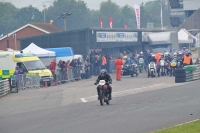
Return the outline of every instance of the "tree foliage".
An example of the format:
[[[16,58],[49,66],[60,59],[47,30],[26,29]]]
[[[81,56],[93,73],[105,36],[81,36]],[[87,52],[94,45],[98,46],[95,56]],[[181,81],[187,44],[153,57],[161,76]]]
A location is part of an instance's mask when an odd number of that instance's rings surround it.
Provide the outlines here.
[[[63,29],[64,28],[63,23],[63,18],[58,19],[59,15],[65,12],[71,13],[73,14],[67,17],[67,30],[79,29],[89,27],[100,27],[100,23],[99,20],[101,16],[103,20],[103,27],[109,28],[109,20],[111,16],[113,19],[113,28],[123,28],[125,23],[129,28],[136,28],[136,19],[134,10],[132,6],[126,5],[122,7],[118,5],[114,2],[110,0],[105,1],[100,4],[100,10],[92,10],[87,8],[87,4],[83,1],[79,0],[55,0],[53,5],[42,11],[39,11],[38,9],[31,6],[21,8],[17,8],[13,5],[11,3],[5,2],[4,3],[0,2],[0,34],[2,33],[6,34],[30,22],[43,22],[44,18],[44,12],[46,16],[46,23],[49,23],[50,19],[54,21],[53,24]],[[161,26],[160,12],[161,6],[160,0],[155,0],[140,4],[141,14],[141,28],[146,28],[147,23],[153,23],[155,28]],[[163,8],[163,20],[164,26],[169,26],[169,13],[167,3],[163,2],[162,4]]]

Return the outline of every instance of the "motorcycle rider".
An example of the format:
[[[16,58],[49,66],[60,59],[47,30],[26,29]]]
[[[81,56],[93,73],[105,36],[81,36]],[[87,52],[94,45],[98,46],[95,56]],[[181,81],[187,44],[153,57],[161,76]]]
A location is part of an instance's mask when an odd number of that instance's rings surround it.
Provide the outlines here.
[[[145,58],[143,52],[141,51],[138,57],[138,66],[140,62],[141,57],[143,60],[142,69],[146,69],[144,68],[144,64]]]
[[[170,52],[166,52],[165,55],[165,62],[169,64],[168,65],[171,63],[172,59],[169,53]],[[170,66],[165,66],[165,67],[167,70],[167,74],[169,74],[170,70]]]
[[[138,60],[141,58],[145,59],[143,52],[141,51],[138,57]]]
[[[126,64],[130,66],[132,61],[131,60],[131,59],[127,57],[129,56],[124,56],[125,63],[123,64]]]
[[[111,95],[112,91],[112,87],[108,84],[112,84],[112,80],[109,74],[107,74],[107,70],[106,69],[102,69],[99,76],[98,77],[95,83],[93,84],[96,85],[98,84],[100,80],[105,80],[107,87],[108,85],[109,93],[109,100],[112,100],[112,96]],[[98,85],[97,89],[98,99],[99,101],[99,93],[100,89]]]
[[[149,65],[150,63],[150,62],[154,62],[156,64],[156,58],[155,54],[151,53],[149,59]],[[155,71],[157,72],[158,76],[160,76],[160,72],[158,66],[157,68],[157,64],[156,66],[156,70]]]
[[[180,50],[177,55],[177,62],[179,62],[180,63],[178,67],[182,67],[183,63],[182,65],[183,55],[184,55]]]

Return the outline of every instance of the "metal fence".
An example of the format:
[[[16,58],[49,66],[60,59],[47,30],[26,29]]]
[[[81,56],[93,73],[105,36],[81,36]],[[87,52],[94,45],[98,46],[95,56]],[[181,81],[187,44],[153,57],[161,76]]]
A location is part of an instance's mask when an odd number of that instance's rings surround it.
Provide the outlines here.
[[[7,79],[3,80],[1,80],[0,83],[0,97],[1,97],[9,93],[10,89],[10,87],[9,80]]]
[[[40,87],[40,77],[38,73],[34,74],[24,74],[14,75],[14,80],[12,80],[12,86],[15,85],[18,90],[31,89],[41,88]]]
[[[66,83],[70,82],[73,82],[79,80],[81,80],[81,76],[82,72],[81,74],[81,69],[75,68],[68,68],[64,71],[60,71],[56,76],[58,83],[61,84],[64,82],[68,82]]]

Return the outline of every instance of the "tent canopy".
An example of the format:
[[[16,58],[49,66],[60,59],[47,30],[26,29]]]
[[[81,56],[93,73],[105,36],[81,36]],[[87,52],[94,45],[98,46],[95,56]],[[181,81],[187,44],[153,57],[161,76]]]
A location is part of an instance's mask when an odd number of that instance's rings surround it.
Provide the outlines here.
[[[55,57],[55,55],[56,57],[55,52],[51,51],[49,51],[45,49],[39,47],[33,43],[32,42],[29,46],[22,50],[23,52],[27,52],[28,53],[29,52],[34,54],[38,56],[39,57],[44,57],[42,58],[47,57]]]
[[[189,32],[184,29],[182,29],[178,32],[178,36],[179,44],[184,43],[193,43],[193,39],[195,39],[195,37],[189,33]]]

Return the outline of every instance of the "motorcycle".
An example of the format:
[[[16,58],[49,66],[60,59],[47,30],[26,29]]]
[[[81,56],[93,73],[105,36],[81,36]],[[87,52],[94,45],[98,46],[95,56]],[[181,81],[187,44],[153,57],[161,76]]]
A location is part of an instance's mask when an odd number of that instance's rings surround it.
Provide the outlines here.
[[[138,74],[138,65],[137,64],[133,62],[131,65],[131,77],[134,77],[135,74],[137,78]]]
[[[177,66],[177,62],[174,60],[172,60],[170,64],[171,72],[170,71],[170,76],[175,76],[175,70]]]
[[[105,80],[100,80],[98,85],[100,85],[98,87],[100,88],[99,93],[99,98],[101,106],[105,105],[104,104],[105,101],[108,106],[110,103],[109,97],[109,93],[108,86],[106,84]]]
[[[171,63],[168,59],[165,64],[166,74],[167,75],[171,74],[170,73],[171,67],[170,69]]]
[[[143,58],[139,58],[138,65],[139,63],[139,72],[142,73],[144,66],[144,59]]]
[[[181,65],[182,59],[180,58],[178,58],[177,64],[177,68],[182,68],[182,63]]]
[[[166,60],[162,59],[160,61],[160,71],[162,76],[166,75],[165,74],[165,61]]]
[[[151,75],[152,78],[156,76],[156,66],[155,62],[151,61],[148,66],[148,79]]]
[[[124,76],[131,75],[131,77],[134,77],[134,73],[137,77],[138,75],[138,65],[135,63],[133,63],[130,65],[127,64],[123,65],[122,71],[122,75]]]

